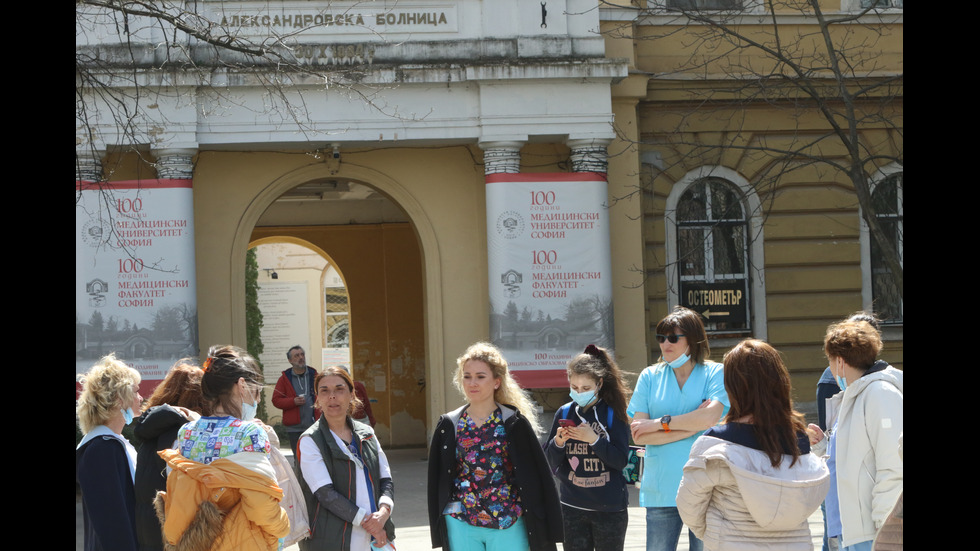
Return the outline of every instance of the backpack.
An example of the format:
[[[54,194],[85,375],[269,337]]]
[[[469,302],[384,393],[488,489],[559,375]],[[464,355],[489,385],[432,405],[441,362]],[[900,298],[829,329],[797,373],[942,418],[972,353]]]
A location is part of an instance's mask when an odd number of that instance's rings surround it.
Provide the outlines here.
[[[628,484],[638,485],[642,477],[642,453],[637,452],[645,451],[645,447],[630,445],[627,457],[627,465],[623,468],[622,473],[625,479]],[[571,403],[567,403],[559,409],[561,419],[567,419],[570,411]],[[607,407],[607,420],[606,427],[611,427],[614,420],[614,413],[611,407]]]

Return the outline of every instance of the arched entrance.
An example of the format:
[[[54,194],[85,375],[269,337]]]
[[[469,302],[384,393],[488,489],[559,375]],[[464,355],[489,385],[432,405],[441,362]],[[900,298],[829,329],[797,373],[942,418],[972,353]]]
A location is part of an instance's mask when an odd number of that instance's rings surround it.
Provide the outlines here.
[[[321,254],[342,273],[347,302],[346,320],[327,320],[338,312],[330,303],[337,297],[323,284],[315,289],[317,314],[324,322],[317,330],[317,341],[309,344],[307,360],[313,367],[321,367],[323,362],[332,363],[328,344],[349,329],[350,365],[354,377],[365,383],[377,423],[375,429],[384,446],[423,446],[427,441],[428,377],[425,286],[420,238],[410,217],[399,205],[373,188],[356,180],[331,176],[308,179],[281,192],[258,217],[249,236],[250,244],[283,242],[300,243]],[[266,365],[266,374],[288,368],[284,351],[270,351],[269,357],[282,360],[276,366]],[[260,272],[278,267],[259,265]],[[270,408],[270,419],[280,412]]]

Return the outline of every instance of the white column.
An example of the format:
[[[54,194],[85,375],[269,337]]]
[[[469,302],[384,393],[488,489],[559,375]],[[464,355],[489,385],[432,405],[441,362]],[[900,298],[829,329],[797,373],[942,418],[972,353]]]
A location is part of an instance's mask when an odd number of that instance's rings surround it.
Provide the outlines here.
[[[605,174],[608,170],[608,163],[607,146],[611,141],[607,139],[570,139],[566,143],[571,150],[571,163],[573,172],[592,172]]]
[[[196,149],[159,149],[152,151],[156,160],[155,165],[158,179],[193,179],[193,157],[196,153]]]
[[[103,168],[101,159],[97,152],[86,149],[83,151],[76,150],[76,180],[95,181],[101,181],[103,178]]]
[[[479,147],[484,150],[485,174],[506,173],[520,173],[520,150],[523,146],[525,142],[513,141],[501,141],[499,142],[483,142],[479,143]]]

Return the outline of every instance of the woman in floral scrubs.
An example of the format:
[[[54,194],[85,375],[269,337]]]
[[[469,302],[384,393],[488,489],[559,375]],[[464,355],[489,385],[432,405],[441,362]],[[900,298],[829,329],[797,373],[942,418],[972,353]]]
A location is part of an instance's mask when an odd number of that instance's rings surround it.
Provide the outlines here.
[[[456,385],[466,398],[467,404],[440,417],[431,443],[429,462],[429,505],[430,527],[433,546],[453,551],[553,551],[562,539],[561,509],[548,465],[536,435],[538,421],[530,400],[509,375],[506,361],[495,347],[486,343],[476,343],[457,359]]]

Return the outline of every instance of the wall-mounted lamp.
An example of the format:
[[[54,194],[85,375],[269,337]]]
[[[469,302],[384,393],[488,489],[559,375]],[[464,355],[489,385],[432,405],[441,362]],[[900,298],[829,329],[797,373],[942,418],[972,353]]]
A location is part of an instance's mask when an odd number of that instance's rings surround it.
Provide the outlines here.
[[[270,269],[266,268],[268,269],[264,269],[267,273],[267,274],[270,278],[275,280],[278,279],[278,275],[275,269]]]
[[[332,144],[333,152],[332,154],[334,159],[339,159],[340,157],[340,144],[338,143],[334,143]]]

